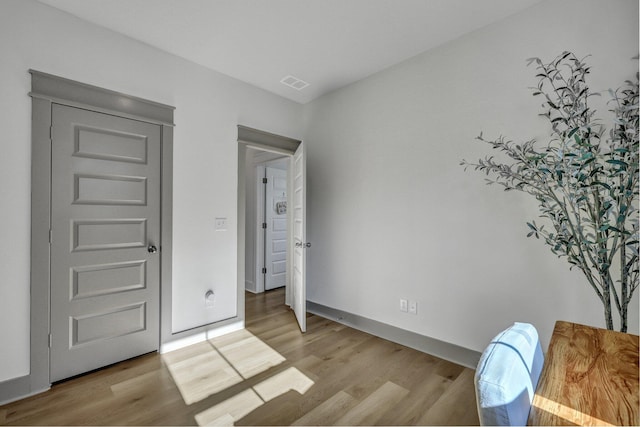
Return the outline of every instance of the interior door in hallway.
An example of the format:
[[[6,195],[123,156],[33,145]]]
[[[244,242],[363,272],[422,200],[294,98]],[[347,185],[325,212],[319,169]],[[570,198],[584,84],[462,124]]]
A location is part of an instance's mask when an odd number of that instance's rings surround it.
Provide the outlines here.
[[[161,129],[160,125],[54,104],[52,112],[51,243],[51,322],[50,381],[59,380],[158,349],[159,341],[160,233],[160,159]]]
[[[292,179],[293,205],[291,210],[291,214],[293,226],[292,235],[293,244],[292,255],[292,275],[291,306],[294,312],[302,332],[306,332],[306,251],[312,245],[306,241],[306,153],[304,147],[304,143],[301,142],[292,157],[292,165],[290,168]]]
[[[284,286],[286,282],[287,227],[287,171],[270,167],[266,167],[265,215],[266,230],[265,235],[265,290],[269,290]]]

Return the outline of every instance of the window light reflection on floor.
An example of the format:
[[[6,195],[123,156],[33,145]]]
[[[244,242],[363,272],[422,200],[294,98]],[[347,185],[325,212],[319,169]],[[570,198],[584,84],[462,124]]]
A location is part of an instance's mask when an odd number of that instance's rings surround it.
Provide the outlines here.
[[[163,358],[186,404],[190,405],[222,391],[284,362],[285,358],[247,330],[242,330],[164,354]],[[231,425],[265,403],[291,390],[304,394],[315,383],[293,366],[276,374],[216,405],[196,415],[196,420],[199,425]]]
[[[233,367],[207,342],[202,342],[189,347],[188,351],[189,357],[182,360],[177,353],[183,350],[177,350],[162,356],[165,361],[173,379],[177,386],[185,403],[189,405],[228,388],[243,381],[243,379]]]
[[[244,391],[196,415],[195,418],[199,426],[222,425],[232,425],[237,421],[259,407],[263,404],[291,390],[303,394],[313,386],[314,382],[293,366],[261,382],[250,389]]]
[[[258,338],[246,330],[241,330],[234,333],[226,335],[210,340],[210,342],[222,355],[238,372],[244,379],[248,379],[275,366],[285,361],[286,359]]]
[[[189,405],[228,388],[282,363],[286,359],[247,330],[241,330],[236,332],[164,354],[163,358],[186,404]]]
[[[204,426],[221,425],[225,426],[234,425],[234,422],[242,418],[261,406],[265,403],[253,389],[248,389],[196,415],[195,420],[199,426]]]

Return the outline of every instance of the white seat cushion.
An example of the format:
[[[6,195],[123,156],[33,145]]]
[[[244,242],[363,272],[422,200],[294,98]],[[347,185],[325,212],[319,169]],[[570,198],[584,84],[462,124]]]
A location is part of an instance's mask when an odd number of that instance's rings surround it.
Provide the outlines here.
[[[543,365],[544,358],[539,341],[538,334],[534,326],[526,323],[515,323],[514,325],[497,335],[482,354],[476,371],[475,380],[477,404],[481,425],[526,425],[527,420],[534,394]]]

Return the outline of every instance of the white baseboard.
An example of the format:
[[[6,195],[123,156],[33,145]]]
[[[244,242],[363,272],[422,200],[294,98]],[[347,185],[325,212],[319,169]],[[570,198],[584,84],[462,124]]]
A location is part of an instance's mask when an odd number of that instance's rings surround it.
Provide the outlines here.
[[[239,321],[224,326],[201,332],[182,338],[167,342],[161,345],[160,350],[161,354],[182,348],[229,333],[244,329],[244,321]]]
[[[257,290],[254,282],[250,280],[245,280],[245,290],[255,294],[257,293]]]

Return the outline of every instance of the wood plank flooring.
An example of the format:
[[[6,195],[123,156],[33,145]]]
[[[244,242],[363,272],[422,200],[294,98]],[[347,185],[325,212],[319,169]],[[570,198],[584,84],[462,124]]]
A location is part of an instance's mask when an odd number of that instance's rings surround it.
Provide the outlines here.
[[[478,425],[472,370],[367,334],[314,315],[307,316],[307,334],[300,333],[292,312],[284,304],[284,290],[280,289],[257,295],[246,293],[246,329],[162,355],[152,353],[56,384],[47,392],[0,407],[0,425],[348,425]]]

